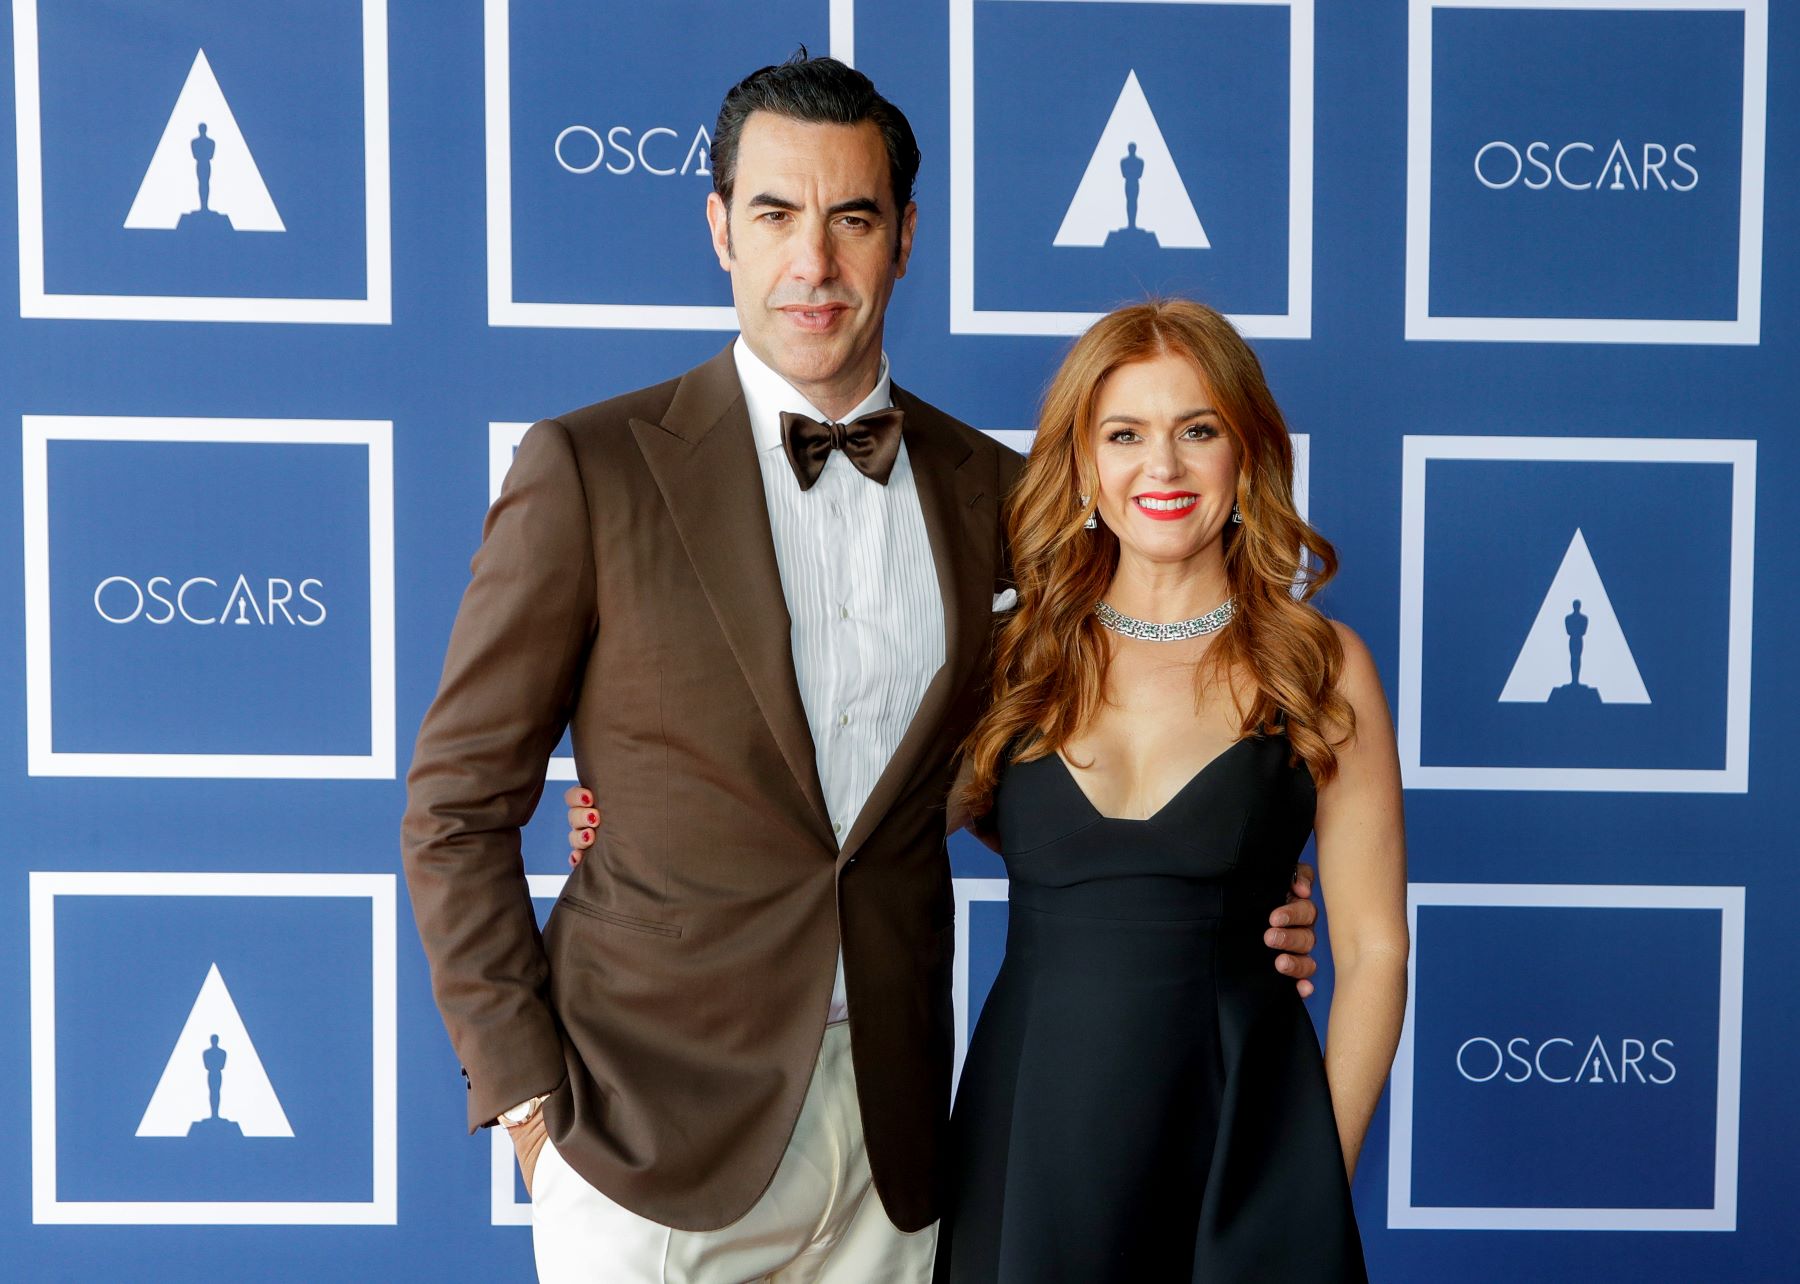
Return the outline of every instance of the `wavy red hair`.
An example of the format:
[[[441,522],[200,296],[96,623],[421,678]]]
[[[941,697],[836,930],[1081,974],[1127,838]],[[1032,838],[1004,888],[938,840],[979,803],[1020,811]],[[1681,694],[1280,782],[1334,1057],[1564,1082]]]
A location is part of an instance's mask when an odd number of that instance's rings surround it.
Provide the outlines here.
[[[1224,527],[1224,564],[1236,611],[1196,670],[1196,699],[1213,678],[1226,678],[1241,715],[1241,737],[1284,730],[1294,751],[1321,784],[1336,771],[1336,751],[1355,725],[1349,703],[1336,688],[1344,653],[1336,631],[1309,600],[1337,571],[1336,551],[1297,513],[1292,496],[1293,449],[1288,430],[1254,353],[1225,317],[1194,301],[1168,298],[1125,307],[1103,317],[1074,344],[1046,391],[1031,452],[1007,501],[1007,527],[1019,604],[997,630],[990,705],[962,746],[965,778],[959,801],[975,816],[987,811],[1009,745],[1023,762],[1060,750],[1090,721],[1103,699],[1110,651],[1094,608],[1111,584],[1120,557],[1117,537],[1105,527],[1083,529],[1099,493],[1091,427],[1098,390],[1114,369],[1167,354],[1185,357],[1199,369],[1238,452],[1237,502],[1244,521]]]

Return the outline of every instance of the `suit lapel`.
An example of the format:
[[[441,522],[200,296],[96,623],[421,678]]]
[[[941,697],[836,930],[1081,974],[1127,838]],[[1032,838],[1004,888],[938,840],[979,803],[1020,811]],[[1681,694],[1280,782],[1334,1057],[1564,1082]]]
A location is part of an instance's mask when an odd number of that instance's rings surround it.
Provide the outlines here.
[[[712,609],[809,810],[812,829],[826,846],[835,844],[817,770],[815,752],[796,679],[791,650],[791,621],[785,605],[754,439],[730,346],[683,378],[660,425],[632,419],[630,426],[655,480]]]
[[[904,441],[914,478],[943,603],[946,634],[945,663],[928,685],[916,714],[860,812],[839,853],[840,864],[854,854],[885,817],[936,742],[953,699],[963,687],[991,629],[991,593],[995,572],[991,554],[997,495],[990,494],[979,469],[968,467],[974,454],[932,408],[895,385],[892,400],[905,413]]]

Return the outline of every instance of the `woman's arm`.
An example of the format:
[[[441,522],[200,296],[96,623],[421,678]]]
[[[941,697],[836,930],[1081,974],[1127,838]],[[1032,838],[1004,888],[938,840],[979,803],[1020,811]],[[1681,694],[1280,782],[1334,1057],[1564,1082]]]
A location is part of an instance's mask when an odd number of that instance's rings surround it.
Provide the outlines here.
[[[1346,627],[1336,624],[1346,655],[1339,688],[1356,714],[1355,735],[1338,749],[1338,772],[1319,792],[1315,824],[1321,888],[1328,901],[1330,941],[1336,976],[1325,1053],[1325,1064],[1347,1171],[1353,1174],[1364,1137],[1390,1069],[1404,1018],[1409,943],[1406,915],[1406,873],[1401,781],[1392,721],[1374,662],[1362,640]]]

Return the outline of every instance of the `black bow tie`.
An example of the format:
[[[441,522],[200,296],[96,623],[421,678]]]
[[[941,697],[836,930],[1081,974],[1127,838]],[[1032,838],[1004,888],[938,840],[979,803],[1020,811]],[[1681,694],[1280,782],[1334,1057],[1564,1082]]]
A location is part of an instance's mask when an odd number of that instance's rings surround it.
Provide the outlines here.
[[[900,447],[903,415],[897,407],[869,413],[847,424],[822,423],[802,414],[781,412],[782,446],[802,491],[810,489],[816,482],[832,449],[841,449],[855,468],[878,484],[887,485]]]

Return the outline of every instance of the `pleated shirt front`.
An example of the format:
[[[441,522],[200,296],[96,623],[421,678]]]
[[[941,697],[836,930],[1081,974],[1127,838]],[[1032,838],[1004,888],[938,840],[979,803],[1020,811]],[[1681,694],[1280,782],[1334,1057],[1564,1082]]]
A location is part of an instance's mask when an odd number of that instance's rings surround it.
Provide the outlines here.
[[[834,833],[840,843],[848,834],[915,715],[929,682],[946,661],[944,609],[911,463],[903,442],[886,486],[864,477],[841,451],[832,451],[815,485],[802,492],[781,445],[780,414],[793,411],[823,421],[827,418],[753,353],[740,336],[733,349],[757,450],[783,593],[791,622],[791,647],[798,686],[815,749],[816,764]],[[869,395],[843,421],[892,405],[888,361],[884,353],[879,379]],[[847,1013],[841,952],[830,1020],[842,1020]]]

